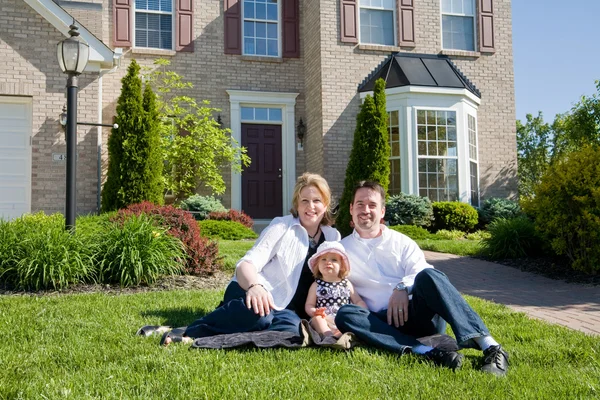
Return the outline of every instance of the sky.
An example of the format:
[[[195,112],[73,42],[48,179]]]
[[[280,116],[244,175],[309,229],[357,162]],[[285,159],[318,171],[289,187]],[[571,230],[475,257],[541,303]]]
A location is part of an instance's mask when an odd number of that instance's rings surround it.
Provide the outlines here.
[[[527,113],[535,115],[542,110],[545,122],[552,122],[556,114],[567,112],[584,95],[589,96],[596,93],[595,81],[600,79],[600,0],[512,0],[513,26],[513,44],[516,104],[516,118],[524,121]]]

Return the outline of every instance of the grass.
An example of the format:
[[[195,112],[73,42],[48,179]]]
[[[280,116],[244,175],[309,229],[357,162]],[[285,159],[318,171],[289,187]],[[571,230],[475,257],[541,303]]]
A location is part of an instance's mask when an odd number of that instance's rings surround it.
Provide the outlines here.
[[[233,272],[237,263],[253,245],[255,241],[253,240],[236,241],[232,240],[219,240],[219,255],[224,257],[223,262],[224,267],[223,270],[227,272]]]
[[[426,239],[424,240],[416,240],[417,244],[421,247],[422,250],[426,250],[438,252],[447,253],[463,256],[477,256],[481,250],[481,242],[477,240],[470,240],[466,239],[456,240],[436,240]]]
[[[510,351],[511,365],[508,377],[500,379],[476,371],[481,352],[465,349],[466,361],[462,369],[456,372],[432,366],[411,355],[401,357],[370,348],[361,347],[348,352],[312,348],[297,350],[279,349],[189,350],[187,345],[158,346],[158,337],[145,338],[134,336],[135,329],[146,324],[184,325],[214,308],[222,296],[222,291],[169,291],[122,295],[84,294],[37,296],[0,296],[0,335],[0,399],[27,398],[90,398],[177,399],[250,398],[254,399],[331,398],[369,399],[410,398],[442,399],[455,398],[473,399],[494,398],[592,398],[600,395],[600,338],[530,319],[505,307],[471,297],[466,298],[487,323],[494,336]]]

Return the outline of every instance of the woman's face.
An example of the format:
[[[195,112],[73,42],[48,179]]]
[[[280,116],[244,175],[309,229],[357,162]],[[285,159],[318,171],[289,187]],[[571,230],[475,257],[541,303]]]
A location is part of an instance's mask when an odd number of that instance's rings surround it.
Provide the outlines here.
[[[326,211],[327,206],[323,203],[323,197],[319,191],[315,186],[306,186],[300,191],[298,201],[298,214],[301,224],[306,228],[313,228],[318,225],[319,225]]]

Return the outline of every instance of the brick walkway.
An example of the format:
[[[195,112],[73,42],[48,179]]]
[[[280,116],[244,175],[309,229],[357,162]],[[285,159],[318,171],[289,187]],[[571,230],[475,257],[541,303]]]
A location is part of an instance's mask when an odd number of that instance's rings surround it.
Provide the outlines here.
[[[468,257],[425,251],[426,258],[429,263],[445,273],[460,292],[506,305],[517,311],[524,312],[530,316],[591,334],[600,335],[600,286],[596,286],[568,283],[521,271],[515,268]]]

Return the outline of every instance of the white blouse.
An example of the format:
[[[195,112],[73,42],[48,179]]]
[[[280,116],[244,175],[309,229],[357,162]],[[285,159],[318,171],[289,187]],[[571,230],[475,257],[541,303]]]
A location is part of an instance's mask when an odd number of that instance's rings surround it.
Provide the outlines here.
[[[272,295],[276,309],[284,309],[292,299],[296,291],[304,262],[308,253],[309,243],[308,233],[300,223],[299,219],[290,215],[275,218],[262,232],[254,245],[237,264],[236,270],[242,261],[246,261],[255,266],[258,276],[258,280]],[[339,241],[341,237],[337,229],[327,226],[321,225],[321,229],[326,241]],[[232,281],[237,281],[235,274]]]

